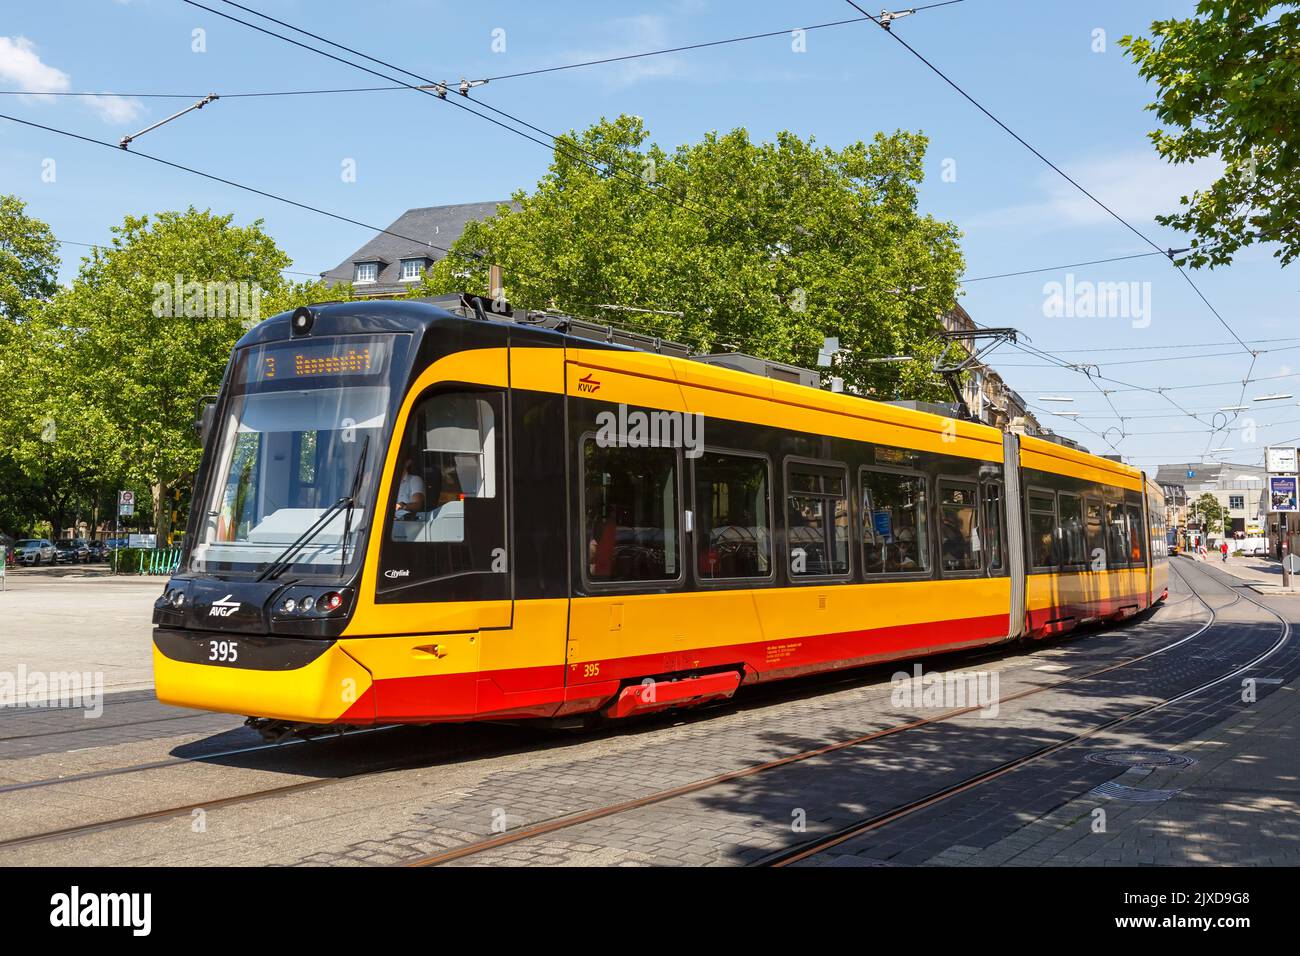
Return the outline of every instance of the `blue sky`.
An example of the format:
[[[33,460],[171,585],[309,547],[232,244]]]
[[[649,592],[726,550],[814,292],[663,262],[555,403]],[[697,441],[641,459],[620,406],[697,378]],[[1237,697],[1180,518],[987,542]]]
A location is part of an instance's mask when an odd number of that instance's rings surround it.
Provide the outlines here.
[[[963,228],[969,278],[1145,252],[1151,248],[1073,190],[874,25],[852,24],[808,32],[803,53],[784,37],[488,84],[474,95],[555,133],[623,112],[642,116],[655,140],[668,147],[742,125],[759,140],[785,129],[837,146],[899,128],[921,130],[931,138],[922,208]],[[1287,339],[1261,344],[1254,376],[1276,376],[1241,387],[1251,361],[1167,261],[1158,256],[1035,275],[970,282],[961,301],[978,323],[1020,328],[1036,346],[1135,386],[1175,388],[1167,394],[1195,413],[1246,403],[1234,428],[1214,435],[1155,393],[1119,390],[1107,397],[1128,420],[1122,425],[1088,378],[1004,346],[989,361],[1038,410],[1077,411],[1078,422],[1042,412],[1043,423],[1101,453],[1111,450],[1101,431],[1138,466],[1200,458],[1212,446],[1234,461],[1259,461],[1263,445],[1300,437],[1300,334],[1294,322],[1300,280],[1257,247],[1229,268],[1192,274],[1204,293],[1243,340]],[[968,0],[899,20],[893,29],[1003,120],[1162,247],[1185,247],[1186,239],[1151,218],[1211,176],[1213,169],[1168,167],[1155,157],[1149,142],[1151,93],[1115,41],[1157,19],[1191,14],[1191,0],[1056,2]],[[548,164],[546,150],[409,90],[317,96],[223,99],[139,140],[140,149],[383,227],[411,206],[498,199],[535,182]],[[188,100],[136,99],[126,94],[156,92],[193,94],[382,85],[385,81],[271,39],[176,0],[48,0],[10,5],[0,29],[0,90],[112,91],[120,96],[100,99],[0,96],[2,112],[113,142],[188,104]],[[843,19],[855,14],[842,0],[808,2],[526,3],[468,4],[417,0],[247,0],[245,4],[433,78],[496,76],[569,62]],[[102,243],[123,216],[191,205],[261,219],[302,272],[315,273],[341,262],[367,238],[366,231],[111,151],[0,121],[0,191],[16,193],[65,240]],[[1045,315],[1046,283],[1067,279],[1136,284],[1144,309],[1135,316],[1101,318]],[[73,276],[81,250],[68,246],[62,278]],[[356,161],[356,182],[345,182],[340,170],[346,159]],[[1260,403],[1254,397],[1294,390],[1296,398]],[[195,29],[205,30],[206,51],[193,50]],[[493,52],[495,30],[504,30],[505,51]],[[41,178],[49,158],[56,162],[54,182]],[[1040,396],[1073,397],[1073,403],[1038,402]]]

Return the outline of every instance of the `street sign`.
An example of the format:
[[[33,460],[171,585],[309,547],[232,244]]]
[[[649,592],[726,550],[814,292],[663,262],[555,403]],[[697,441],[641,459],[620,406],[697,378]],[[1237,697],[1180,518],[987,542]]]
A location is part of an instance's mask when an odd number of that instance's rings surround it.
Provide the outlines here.
[[[1266,471],[1270,473],[1293,475],[1300,471],[1300,466],[1296,447],[1275,446],[1265,448],[1265,455]]]
[[[1297,478],[1294,474],[1289,476],[1269,476],[1269,513],[1293,513],[1300,512],[1300,503],[1297,498]]]
[[[128,490],[120,490],[118,496],[118,513],[119,517],[134,515],[135,497],[134,491]]]
[[[152,533],[148,534],[141,534],[133,533],[128,536],[128,547],[133,548],[152,549],[157,547],[157,535]]]
[[[1300,571],[1300,554],[1288,553],[1283,562],[1285,570],[1293,574]]]

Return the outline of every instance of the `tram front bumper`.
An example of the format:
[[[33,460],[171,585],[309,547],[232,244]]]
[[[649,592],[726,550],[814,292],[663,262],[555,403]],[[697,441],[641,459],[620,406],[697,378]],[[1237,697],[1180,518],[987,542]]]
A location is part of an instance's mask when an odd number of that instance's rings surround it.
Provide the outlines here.
[[[376,717],[371,674],[333,641],[311,641],[210,632],[190,632],[155,628],[153,657],[156,696],[162,703],[174,706],[313,724],[372,724]]]

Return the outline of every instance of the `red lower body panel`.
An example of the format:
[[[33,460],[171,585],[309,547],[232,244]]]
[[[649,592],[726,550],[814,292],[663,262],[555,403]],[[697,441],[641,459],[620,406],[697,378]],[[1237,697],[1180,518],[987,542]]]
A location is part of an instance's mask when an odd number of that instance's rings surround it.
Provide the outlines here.
[[[989,644],[1004,639],[1007,632],[1006,614],[824,634],[600,660],[599,676],[586,680],[587,662],[571,665],[444,675],[380,679],[341,717],[342,722],[373,723],[539,718],[594,712],[615,701],[611,716],[623,716],[620,690],[645,678],[684,672],[730,670],[736,684],[785,678]],[[658,688],[669,687],[668,681],[659,681]],[[648,709],[633,707],[625,713]]]

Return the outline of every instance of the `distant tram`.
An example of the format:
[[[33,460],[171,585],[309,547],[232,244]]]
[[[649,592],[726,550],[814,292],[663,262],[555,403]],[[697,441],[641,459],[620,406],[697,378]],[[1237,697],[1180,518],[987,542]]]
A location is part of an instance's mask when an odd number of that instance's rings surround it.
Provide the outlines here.
[[[498,316],[476,298],[338,303],[277,315],[254,328],[237,343],[217,401],[203,410],[205,447],[180,566],[154,607],[156,695],[168,704],[247,715],[266,732],[344,725],[534,718],[580,723],[731,697],[743,684],[1062,633],[1084,622],[1129,617],[1167,596],[1167,543],[1162,492],[1136,469],[1043,439],[819,389],[814,373],[738,355],[692,357],[684,347],[566,317],[520,311]]]

